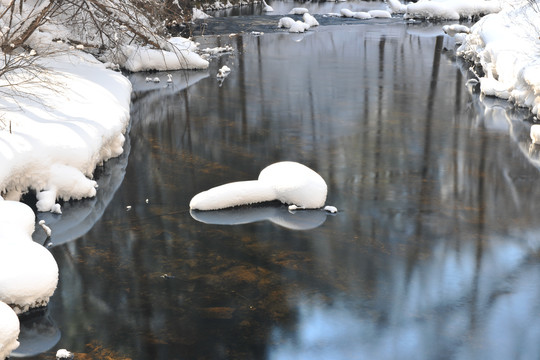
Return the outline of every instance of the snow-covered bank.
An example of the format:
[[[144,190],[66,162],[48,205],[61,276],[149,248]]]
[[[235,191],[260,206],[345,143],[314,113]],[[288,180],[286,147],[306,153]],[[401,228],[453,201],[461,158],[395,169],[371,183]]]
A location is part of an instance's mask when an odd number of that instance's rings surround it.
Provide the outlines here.
[[[482,71],[479,78],[481,92],[486,95],[494,96],[513,101],[517,105],[531,108],[535,115],[539,114],[540,94],[540,58],[535,52],[539,45],[539,31],[537,25],[540,21],[540,14],[537,9],[524,1],[521,6],[508,6],[499,13],[485,16],[471,28],[471,33],[465,39],[458,51],[458,55],[472,61],[480,67]]]
[[[17,316],[9,306],[4,303],[0,301],[0,359],[4,359],[15,349],[19,346],[17,339],[19,335],[19,321]]]

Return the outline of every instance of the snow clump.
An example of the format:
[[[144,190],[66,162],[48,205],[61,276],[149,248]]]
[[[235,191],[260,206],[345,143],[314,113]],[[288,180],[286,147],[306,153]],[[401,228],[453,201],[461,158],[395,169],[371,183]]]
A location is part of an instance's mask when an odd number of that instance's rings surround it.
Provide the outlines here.
[[[35,218],[31,209],[25,204],[14,201],[0,200],[0,214],[6,215],[0,224],[0,301],[10,305],[16,313],[22,313],[31,309],[47,305],[56,288],[58,280],[58,267],[54,258],[49,251],[39,244],[33,241],[31,236],[34,230]]]
[[[319,22],[315,19],[315,17],[308,13],[304,13],[306,14],[303,14],[303,19],[305,23],[311,27],[319,26]]]
[[[292,33],[302,33],[309,29],[310,28],[309,24],[306,23],[301,21],[295,21],[289,29],[289,32]]]
[[[278,28],[286,28],[288,29],[292,27],[295,22],[295,20],[289,17],[281,17],[278,23]]]
[[[257,180],[235,182],[215,187],[194,196],[190,203],[190,210],[214,210],[277,200],[285,204],[295,205],[302,208],[311,209],[321,208],[325,204],[327,193],[327,185],[323,178],[309,167],[296,162],[285,161],[272,164],[261,171]]]
[[[299,7],[298,8],[294,8],[289,11],[289,14],[296,15],[302,15],[306,13],[308,13],[309,10],[307,8]]]
[[[205,19],[213,17],[207,14],[203,11],[199,9],[195,8],[193,8],[192,11],[192,20]]]
[[[367,12],[354,12],[348,9],[344,8],[340,10],[340,12],[342,17],[350,18],[363,19],[369,19],[373,17]]]
[[[17,341],[20,331],[20,327],[19,320],[17,316],[13,310],[6,304],[0,301],[0,359],[4,359],[8,357],[12,351],[16,349],[19,345],[19,342]]]
[[[452,37],[453,37],[457,34],[464,33],[470,33],[470,29],[467,26],[459,24],[454,24],[450,25],[444,25],[442,29],[446,34]]]

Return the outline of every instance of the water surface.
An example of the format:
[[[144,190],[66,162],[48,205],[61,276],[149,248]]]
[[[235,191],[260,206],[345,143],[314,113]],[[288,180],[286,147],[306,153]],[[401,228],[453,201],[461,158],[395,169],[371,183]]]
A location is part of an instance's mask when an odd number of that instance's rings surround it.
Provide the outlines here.
[[[91,229],[64,239],[53,227],[53,253],[60,266],[60,284],[45,314],[37,316],[42,326],[35,332],[49,343],[35,359],[51,359],[58,348],[66,348],[86,359],[484,359],[535,358],[540,354],[540,266],[538,232],[538,148],[529,148],[527,111],[509,109],[508,103],[481,99],[466,85],[468,65],[456,63],[452,42],[436,26],[410,25],[394,20],[344,26],[326,26],[302,35],[280,33],[197,38],[203,48],[229,44],[236,50],[213,60],[207,71],[173,73],[174,86],[144,82],[145,74],[133,74],[132,123],[124,157],[107,162],[100,177],[110,191],[99,189],[97,200],[102,206]],[[328,203],[340,209],[334,216],[317,210],[290,214],[285,206],[274,204],[218,212],[190,214],[187,204],[196,193],[230,181],[254,179],[266,165],[287,159],[309,165],[329,183]],[[216,78],[217,69],[226,64],[233,70],[222,82]],[[90,218],[83,207],[95,208],[91,200],[79,203],[82,220]]]

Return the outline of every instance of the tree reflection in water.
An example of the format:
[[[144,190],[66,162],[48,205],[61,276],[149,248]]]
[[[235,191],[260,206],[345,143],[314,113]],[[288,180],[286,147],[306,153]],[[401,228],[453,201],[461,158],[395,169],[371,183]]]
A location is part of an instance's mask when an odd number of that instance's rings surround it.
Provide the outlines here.
[[[467,65],[455,64],[450,39],[440,36],[422,36],[423,27],[394,23],[321,28],[294,41],[285,33],[229,38],[205,37],[203,46],[230,43],[238,52],[215,60],[207,73],[185,72],[191,87],[149,92],[136,86],[132,106],[131,150],[124,180],[102,217],[84,237],[51,249],[60,264],[61,285],[50,304],[50,314],[63,334],[58,346],[77,352],[89,352],[87,345],[102,346],[130,359],[257,358],[393,359],[474,358],[504,359],[539,355],[539,267],[537,231],[538,161],[530,161],[525,115],[504,105],[491,106],[465,87]],[[266,220],[231,226],[202,223],[192,218],[187,207],[192,195],[219,184],[255,177],[263,166],[282,160],[298,161],[319,172],[329,185],[328,202],[343,211],[322,221],[318,227],[297,231]],[[220,87],[213,75],[225,64],[233,70]]]

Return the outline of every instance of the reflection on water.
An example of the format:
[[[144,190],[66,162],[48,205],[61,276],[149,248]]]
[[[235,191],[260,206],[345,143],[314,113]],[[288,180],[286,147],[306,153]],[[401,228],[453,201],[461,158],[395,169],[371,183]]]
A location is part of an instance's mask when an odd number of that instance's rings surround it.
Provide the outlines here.
[[[60,266],[60,283],[48,309],[63,336],[55,347],[35,359],[49,359],[58,348],[66,348],[90,358],[173,359],[319,358],[330,359],[482,359],[536,358],[540,352],[540,303],[538,219],[538,155],[530,160],[526,113],[472,94],[466,85],[467,65],[453,61],[453,45],[443,36],[426,36],[432,30],[395,23],[323,28],[299,39],[280,33],[261,36],[209,37],[198,39],[205,46],[232,45],[237,51],[213,61],[207,73],[187,72],[175,79],[177,88],[149,89],[156,85],[136,82],[132,108],[131,147],[124,180],[101,217],[86,235],[51,249]],[[333,217],[321,212],[288,214],[285,207],[275,206],[236,209],[222,212],[190,214],[188,204],[193,195],[219,184],[256,177],[262,167],[283,160],[298,161],[319,172],[329,185],[328,202],[342,210]],[[214,74],[225,64],[233,70],[220,87]],[[186,88],[178,78],[191,79]]]
[[[209,224],[234,225],[244,224],[261,221],[270,221],[275,224],[294,230],[306,230],[313,229],[321,225],[325,222],[327,214],[322,210],[311,210],[289,211],[286,205],[279,206],[263,205],[257,206],[243,207],[212,211],[198,211],[194,210],[190,211],[191,216],[198,221]]]

